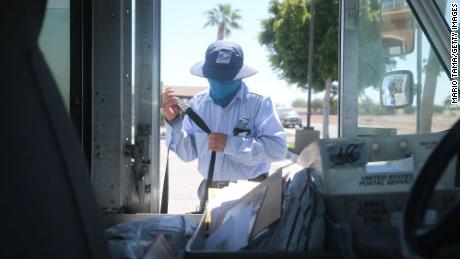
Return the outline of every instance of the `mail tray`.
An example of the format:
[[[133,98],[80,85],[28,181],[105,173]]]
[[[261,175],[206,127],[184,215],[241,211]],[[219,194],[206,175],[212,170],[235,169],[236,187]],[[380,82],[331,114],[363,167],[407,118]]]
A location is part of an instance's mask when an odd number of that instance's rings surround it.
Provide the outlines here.
[[[327,252],[316,253],[298,252],[293,252],[262,250],[252,250],[230,251],[221,251],[203,250],[205,238],[205,230],[206,226],[205,217],[203,217],[193,236],[187,243],[184,254],[184,259],[207,258],[233,258],[244,259],[265,258],[263,259],[296,258],[324,259],[333,258],[340,258],[339,253]]]

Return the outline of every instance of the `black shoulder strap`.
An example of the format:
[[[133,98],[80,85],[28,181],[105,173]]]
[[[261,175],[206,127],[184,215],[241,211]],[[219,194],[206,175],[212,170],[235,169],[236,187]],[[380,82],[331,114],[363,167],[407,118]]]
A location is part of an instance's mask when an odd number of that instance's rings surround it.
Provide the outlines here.
[[[210,188],[213,178],[216,156],[216,152],[212,150],[206,185],[205,193],[200,202],[200,210],[199,212],[203,213],[206,207],[208,199],[208,189]],[[169,150],[168,148],[167,157],[167,162],[165,171],[165,175],[163,187],[163,191],[161,205],[161,213],[167,213],[168,209],[169,189]],[[205,132],[209,134],[211,131],[202,118],[189,107],[188,107],[185,112],[195,124],[199,127]]]
[[[211,156],[206,185],[205,194],[204,192],[204,197],[201,197],[200,208],[199,212],[203,213],[206,207],[206,206],[208,199],[208,191],[210,187],[213,180],[213,178],[216,156],[216,152],[212,150]],[[193,122],[205,132],[209,134],[211,131],[202,118],[190,107],[188,107],[185,112]]]
[[[200,204],[200,208],[199,212],[204,213],[207,203],[209,197],[208,196],[208,191],[211,186],[213,179],[214,170],[216,157],[216,152],[214,151],[212,151],[211,156],[210,163],[208,171],[208,176],[206,182],[206,187],[204,195],[205,196],[201,198]]]
[[[169,192],[169,149],[168,147],[166,161],[166,165],[164,179],[162,195],[161,204],[161,208],[160,213],[165,214],[169,213],[168,212]]]

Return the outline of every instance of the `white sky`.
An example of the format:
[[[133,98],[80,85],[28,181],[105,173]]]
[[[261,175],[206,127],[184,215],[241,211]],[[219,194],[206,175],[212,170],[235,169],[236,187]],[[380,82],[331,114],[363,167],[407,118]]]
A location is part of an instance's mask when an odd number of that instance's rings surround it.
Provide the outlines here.
[[[294,85],[289,85],[278,77],[269,64],[267,51],[258,42],[257,36],[261,29],[260,21],[268,17],[268,0],[196,0],[192,1],[182,0],[167,0],[162,2],[161,79],[165,85],[198,86],[207,86],[208,84],[205,79],[191,75],[189,71],[191,66],[204,58],[204,53],[208,45],[216,39],[217,27],[202,28],[207,19],[203,13],[221,3],[231,3],[232,7],[240,9],[243,18],[241,22],[242,30],[233,30],[231,35],[228,39],[239,43],[243,48],[245,56],[245,63],[259,71],[259,73],[245,80],[249,87],[256,92],[266,95],[271,96],[275,104],[289,106],[295,98],[307,99],[307,93],[300,90]],[[443,71],[438,80],[435,102],[440,105],[449,92],[449,81]],[[399,60],[396,69],[406,69],[411,70],[416,78],[416,51]],[[377,103],[379,99],[379,91],[368,89],[365,93]],[[424,61],[428,56],[428,51],[424,49],[423,54]],[[314,94],[312,99],[322,98],[322,94]],[[427,39],[423,39],[422,45],[428,47]]]
[[[257,34],[261,31],[260,21],[268,16],[268,0],[234,0],[230,1],[212,0],[197,0],[193,1],[179,0],[168,0],[162,2],[162,23],[161,78],[165,85],[176,85],[207,86],[208,82],[202,78],[191,75],[189,71],[193,64],[204,59],[205,50],[209,44],[216,40],[217,28],[213,27],[202,28],[207,19],[203,13],[221,3],[231,2],[232,7],[240,9],[243,18],[241,22],[242,30],[233,30],[231,36],[227,39],[239,43],[243,48],[246,64],[258,70],[257,74],[245,80],[248,86],[256,92],[270,96],[276,104],[290,106],[293,100],[299,98],[307,99],[307,93],[299,90],[294,85],[290,86],[276,75],[270,67],[265,48],[258,43]]]

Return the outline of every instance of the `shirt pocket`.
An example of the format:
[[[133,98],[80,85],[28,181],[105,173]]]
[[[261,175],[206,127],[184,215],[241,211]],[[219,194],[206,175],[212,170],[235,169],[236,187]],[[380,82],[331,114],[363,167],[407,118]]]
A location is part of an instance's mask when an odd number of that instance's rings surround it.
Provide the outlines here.
[[[254,122],[253,124],[252,118],[244,117],[239,117],[239,118],[234,121],[236,121],[234,125],[233,132],[231,133],[233,136],[246,137],[250,137],[254,136],[254,126],[253,128]]]

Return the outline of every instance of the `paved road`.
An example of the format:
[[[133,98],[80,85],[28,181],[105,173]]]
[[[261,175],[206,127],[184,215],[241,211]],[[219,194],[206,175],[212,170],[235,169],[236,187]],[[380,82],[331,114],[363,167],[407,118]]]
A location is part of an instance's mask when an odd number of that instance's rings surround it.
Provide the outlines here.
[[[183,162],[174,152],[170,152],[169,172],[170,172],[169,186],[170,190],[169,195],[170,202],[169,203],[169,213],[184,213],[194,211],[199,204],[199,200],[196,193],[196,190],[203,178],[196,169],[197,167],[197,161],[187,162]],[[167,150],[163,139],[161,140],[160,157],[160,171],[163,177],[165,170]],[[162,178],[160,183],[164,183]]]
[[[295,134],[295,130],[297,129],[289,128],[285,128],[285,130],[288,142],[294,142]],[[338,129],[337,125],[333,124],[332,124],[330,125],[329,126],[329,137],[332,138],[337,138],[338,136]],[[319,130],[320,131],[320,135],[321,139],[323,137],[322,130],[322,124],[320,123],[312,123],[311,125],[315,130]]]

